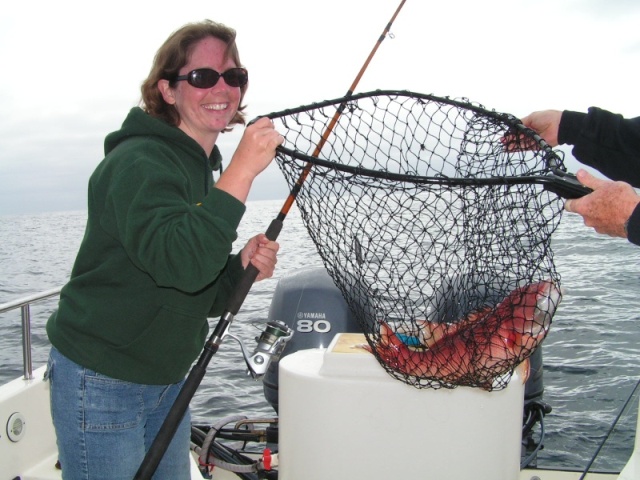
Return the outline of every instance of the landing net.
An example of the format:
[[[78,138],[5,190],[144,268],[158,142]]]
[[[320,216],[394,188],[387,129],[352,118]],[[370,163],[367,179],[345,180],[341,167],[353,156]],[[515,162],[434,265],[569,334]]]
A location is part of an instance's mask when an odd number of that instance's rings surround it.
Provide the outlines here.
[[[550,239],[560,220],[563,203],[559,197],[544,188],[544,179],[550,173],[564,170],[561,158],[532,131],[525,128],[515,117],[490,111],[471,102],[408,92],[374,91],[270,114],[286,141],[278,150],[277,161],[296,199],[303,221],[327,269],[364,331],[368,349],[391,376],[419,388],[451,388],[462,385],[494,390],[506,387],[516,367],[528,358],[546,336],[559,299],[559,276],[554,265]],[[326,135],[337,110],[342,113]]]

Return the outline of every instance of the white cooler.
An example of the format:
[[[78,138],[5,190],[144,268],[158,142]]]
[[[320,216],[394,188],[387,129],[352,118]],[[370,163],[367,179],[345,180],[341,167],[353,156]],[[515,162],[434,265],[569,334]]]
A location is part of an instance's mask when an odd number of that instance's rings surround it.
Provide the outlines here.
[[[372,354],[353,346],[365,343],[364,336],[357,334],[338,334],[327,349],[302,350],[283,357],[279,363],[279,480],[381,480],[385,479],[474,480],[515,480],[519,475],[524,389],[523,377],[516,371],[506,389],[490,392],[476,388],[460,387],[453,389],[419,389],[405,384],[386,373]]]

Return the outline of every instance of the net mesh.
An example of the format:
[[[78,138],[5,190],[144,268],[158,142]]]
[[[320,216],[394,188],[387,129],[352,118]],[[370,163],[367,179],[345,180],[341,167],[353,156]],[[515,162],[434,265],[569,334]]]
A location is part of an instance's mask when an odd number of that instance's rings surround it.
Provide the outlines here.
[[[550,241],[562,213],[562,200],[531,179],[548,174],[551,169],[564,168],[560,157],[513,116],[497,113],[470,102],[414,93],[376,91],[270,114],[286,141],[278,150],[277,162],[292,191],[306,227],[330,275],[343,294],[366,337],[366,349],[372,352],[390,375],[417,388],[452,388],[462,385],[494,390],[506,387],[516,367],[527,359],[547,334],[559,297],[559,275],[555,269]]]

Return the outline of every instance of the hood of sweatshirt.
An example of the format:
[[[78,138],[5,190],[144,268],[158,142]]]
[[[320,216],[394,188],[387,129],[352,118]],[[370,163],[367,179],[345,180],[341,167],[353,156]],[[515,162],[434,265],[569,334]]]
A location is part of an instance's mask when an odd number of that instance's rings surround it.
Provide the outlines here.
[[[120,129],[109,134],[105,137],[104,148],[105,156],[124,141],[132,137],[139,136],[156,136],[164,138],[169,141],[178,143],[184,148],[192,149],[194,154],[205,157],[205,153],[201,146],[184,132],[178,128],[148,114],[138,107],[133,107],[124,121]],[[217,146],[214,146],[211,154],[208,159],[209,165],[212,170],[221,170],[222,164],[222,156]]]

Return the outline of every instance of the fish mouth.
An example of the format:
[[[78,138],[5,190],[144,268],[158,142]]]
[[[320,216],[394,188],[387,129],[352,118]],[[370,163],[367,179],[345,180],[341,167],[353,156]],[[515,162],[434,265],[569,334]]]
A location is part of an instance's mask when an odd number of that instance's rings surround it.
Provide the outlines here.
[[[528,333],[533,336],[546,335],[550,327],[552,318],[562,298],[562,294],[559,288],[549,280],[544,281],[541,289],[538,293],[538,298],[536,304],[533,321],[529,323],[531,327]]]

